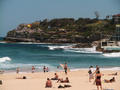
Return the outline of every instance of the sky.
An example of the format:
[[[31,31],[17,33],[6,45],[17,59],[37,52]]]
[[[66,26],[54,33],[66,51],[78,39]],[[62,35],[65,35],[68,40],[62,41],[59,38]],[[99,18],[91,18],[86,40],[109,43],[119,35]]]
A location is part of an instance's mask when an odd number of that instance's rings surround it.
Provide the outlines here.
[[[59,18],[74,18],[76,19],[81,17],[84,18],[95,18],[95,14],[93,13],[96,11],[98,11],[100,15],[100,18],[105,18],[105,16],[120,13],[120,0],[0,0],[0,37],[2,37],[6,36],[7,32],[17,27],[19,24],[24,23],[30,23],[36,21],[42,20],[46,18],[48,19]]]

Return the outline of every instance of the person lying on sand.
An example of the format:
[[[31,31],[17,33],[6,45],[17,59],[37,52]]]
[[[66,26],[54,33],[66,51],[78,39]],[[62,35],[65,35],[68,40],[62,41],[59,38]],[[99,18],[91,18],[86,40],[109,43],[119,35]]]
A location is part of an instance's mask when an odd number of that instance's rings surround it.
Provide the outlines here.
[[[58,80],[58,76],[56,72],[54,75],[56,76],[53,78],[50,79],[52,80]]]
[[[17,77],[16,79],[27,79],[27,77],[25,76],[21,77]]]
[[[69,80],[67,76],[65,80],[62,79],[64,78],[58,79],[57,84],[60,80],[60,83],[69,83]]]
[[[115,76],[119,74],[116,72],[115,73],[109,74],[107,75],[115,75]]]
[[[52,83],[50,79],[48,78],[47,77],[46,86],[45,87],[47,88],[51,88],[52,87]]]
[[[113,78],[109,80],[105,79],[104,82],[106,83],[110,83],[115,82],[115,77],[113,77]]]

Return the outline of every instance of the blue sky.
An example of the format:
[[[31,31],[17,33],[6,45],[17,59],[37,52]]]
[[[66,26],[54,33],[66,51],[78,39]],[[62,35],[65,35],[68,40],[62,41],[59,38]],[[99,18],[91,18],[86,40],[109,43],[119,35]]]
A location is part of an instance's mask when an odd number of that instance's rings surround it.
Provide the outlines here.
[[[38,20],[42,20],[46,18],[50,19],[55,18],[65,18],[69,17],[76,18],[76,19],[80,17],[87,18],[93,18],[95,17],[94,12],[97,11],[99,12],[101,18],[105,18],[106,15],[110,15],[118,13],[120,13],[120,0],[0,0],[0,36],[5,36],[7,32],[17,27],[19,24],[24,23],[30,23]]]

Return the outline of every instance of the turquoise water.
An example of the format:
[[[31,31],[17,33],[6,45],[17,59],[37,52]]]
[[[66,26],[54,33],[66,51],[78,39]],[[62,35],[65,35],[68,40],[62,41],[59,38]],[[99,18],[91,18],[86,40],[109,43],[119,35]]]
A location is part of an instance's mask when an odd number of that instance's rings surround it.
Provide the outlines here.
[[[66,45],[62,45],[44,44],[16,44],[0,43],[0,69],[4,70],[8,70],[11,71],[16,69],[16,67],[20,67],[22,71],[29,71],[31,70],[31,66],[35,66],[37,71],[41,71],[43,66],[45,65],[45,66],[49,67],[50,71],[54,71],[58,69],[56,67],[60,64],[66,62],[68,63],[69,68],[74,69],[80,69],[87,68],[91,65],[96,66],[94,65],[99,65],[100,67],[107,68],[119,68],[120,66],[120,60],[119,56],[115,57],[111,57],[103,55],[102,53],[90,52],[86,50],[80,49],[75,49],[77,50],[72,49],[72,50],[62,48],[58,48],[52,49],[48,47],[64,46],[68,46]],[[92,49],[91,50],[92,52]]]

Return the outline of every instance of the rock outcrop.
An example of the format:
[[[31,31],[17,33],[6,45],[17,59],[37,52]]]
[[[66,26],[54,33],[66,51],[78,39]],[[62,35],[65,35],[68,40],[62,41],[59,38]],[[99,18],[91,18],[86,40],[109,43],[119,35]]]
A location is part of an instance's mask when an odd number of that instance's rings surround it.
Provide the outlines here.
[[[76,20],[69,18],[66,18],[62,19],[54,19],[50,21],[46,20],[41,21],[32,23],[33,24],[21,24],[15,29],[8,32],[6,38],[5,36],[4,40],[14,42],[30,42],[47,43],[82,43],[75,47],[90,47],[92,44],[92,42],[100,40],[101,38],[101,33],[108,34],[108,33],[111,34],[113,33],[114,26],[115,25],[111,24],[111,21],[105,20],[86,19],[81,19]],[[102,38],[105,38],[104,35]],[[110,32],[112,33],[109,33]]]

